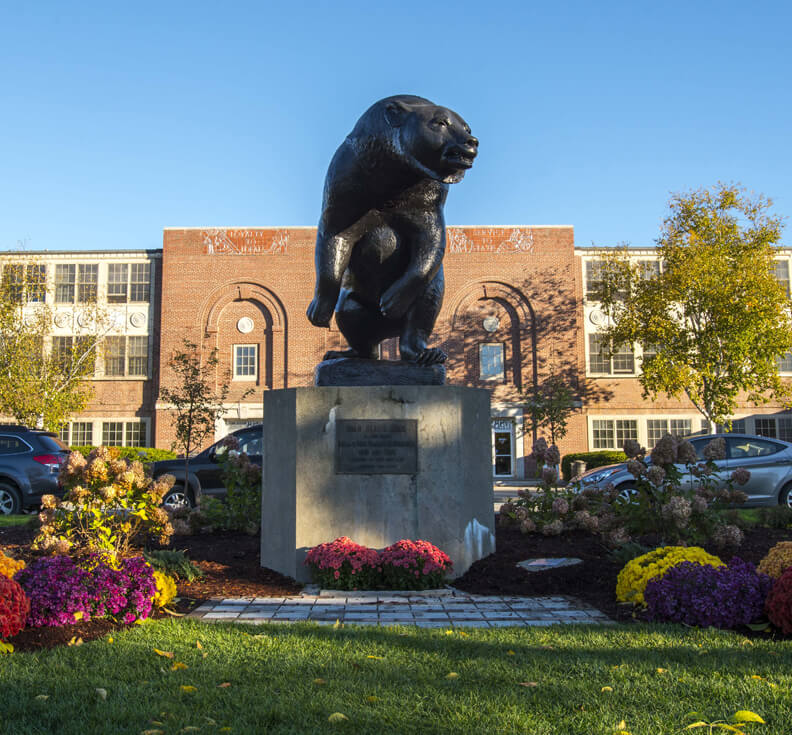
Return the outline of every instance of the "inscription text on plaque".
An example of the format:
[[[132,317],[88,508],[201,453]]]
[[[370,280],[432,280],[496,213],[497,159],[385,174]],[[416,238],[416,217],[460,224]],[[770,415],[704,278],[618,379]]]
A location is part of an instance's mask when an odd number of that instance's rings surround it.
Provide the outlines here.
[[[412,419],[360,420],[338,419],[336,424],[335,474],[417,474],[417,419]]]

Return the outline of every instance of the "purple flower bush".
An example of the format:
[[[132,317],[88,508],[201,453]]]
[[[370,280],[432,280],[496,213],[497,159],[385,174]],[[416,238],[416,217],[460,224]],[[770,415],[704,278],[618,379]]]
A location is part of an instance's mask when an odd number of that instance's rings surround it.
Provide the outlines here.
[[[646,587],[644,594],[649,619],[661,622],[674,622],[703,627],[731,628],[751,623],[762,616],[765,600],[773,584],[772,579],[766,575],[758,573],[753,565],[734,556],[727,566],[717,567],[686,562],[677,564],[660,577],[650,580]]]
[[[128,624],[140,618],[146,618],[151,612],[156,589],[153,571],[142,556],[119,559],[116,568],[100,555],[91,554],[79,563],[70,557],[63,555],[38,559],[15,574],[15,579],[23,588],[30,601],[30,611],[27,622],[30,627],[57,626],[75,623],[82,620],[112,616]]]

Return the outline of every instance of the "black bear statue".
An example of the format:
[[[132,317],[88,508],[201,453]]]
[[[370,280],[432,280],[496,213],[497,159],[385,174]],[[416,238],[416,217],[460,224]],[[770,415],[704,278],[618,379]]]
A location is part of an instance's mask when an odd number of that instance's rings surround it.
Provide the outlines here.
[[[333,157],[325,181],[321,216],[318,228],[315,253],[316,291],[307,311],[308,320],[316,326],[328,327],[335,311],[337,326],[349,344],[349,350],[327,352],[325,360],[342,357],[378,359],[378,345],[385,339],[398,336],[401,361],[427,366],[444,362],[447,355],[440,349],[427,346],[442,304],[444,289],[442,261],[445,250],[445,225],[443,209],[450,184],[460,182],[478,154],[478,142],[465,121],[453,111],[417,96],[397,95],[376,102],[362,116]]]

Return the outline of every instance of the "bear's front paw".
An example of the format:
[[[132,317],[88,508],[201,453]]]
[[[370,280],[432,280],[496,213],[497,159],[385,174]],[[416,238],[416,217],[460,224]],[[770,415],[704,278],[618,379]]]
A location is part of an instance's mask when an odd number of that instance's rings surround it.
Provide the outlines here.
[[[381,313],[387,318],[394,320],[399,319],[404,316],[412,302],[412,296],[402,291],[397,290],[391,287],[382,296],[379,303]]]
[[[329,327],[334,309],[334,304],[329,305],[325,302],[321,302],[316,296],[310,303],[306,313],[309,320],[314,326],[323,327]]]

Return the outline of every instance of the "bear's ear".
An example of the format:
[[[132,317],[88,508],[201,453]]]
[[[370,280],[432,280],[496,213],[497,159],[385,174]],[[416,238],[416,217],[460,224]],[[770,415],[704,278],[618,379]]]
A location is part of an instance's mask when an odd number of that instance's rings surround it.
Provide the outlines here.
[[[391,127],[399,127],[403,124],[410,112],[410,108],[402,102],[391,100],[385,107],[385,116],[386,120]]]

